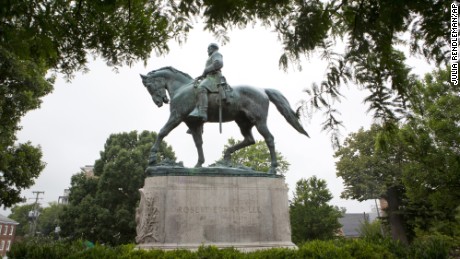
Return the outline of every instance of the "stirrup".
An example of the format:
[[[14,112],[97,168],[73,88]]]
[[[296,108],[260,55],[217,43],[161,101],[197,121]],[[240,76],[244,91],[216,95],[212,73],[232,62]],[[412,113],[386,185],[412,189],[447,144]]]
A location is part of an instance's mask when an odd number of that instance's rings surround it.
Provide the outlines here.
[[[203,121],[207,121],[207,114],[199,109],[197,108],[195,108],[188,116],[188,117],[195,118],[199,118]]]

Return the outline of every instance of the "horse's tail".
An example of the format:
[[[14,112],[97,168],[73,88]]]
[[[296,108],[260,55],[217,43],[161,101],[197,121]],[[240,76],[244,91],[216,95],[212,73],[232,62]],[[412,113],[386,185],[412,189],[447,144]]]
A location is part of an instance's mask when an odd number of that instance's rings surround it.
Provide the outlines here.
[[[272,89],[265,89],[265,93],[268,95],[269,99],[272,103],[274,103],[278,110],[283,116],[289,124],[293,126],[298,132],[305,135],[309,137],[308,133],[305,131],[301,124],[300,124],[298,115],[292,110],[290,105],[288,101],[278,90]]]

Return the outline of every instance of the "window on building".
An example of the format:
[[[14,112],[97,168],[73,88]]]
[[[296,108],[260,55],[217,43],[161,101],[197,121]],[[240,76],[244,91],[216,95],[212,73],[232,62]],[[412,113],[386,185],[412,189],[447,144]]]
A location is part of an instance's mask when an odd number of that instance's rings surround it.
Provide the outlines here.
[[[3,251],[5,244],[5,240],[2,240],[0,243],[0,251]]]
[[[3,225],[0,225],[0,236],[1,234],[1,233]]]
[[[4,233],[2,234],[7,235],[8,233],[8,225],[5,225],[4,228]]]
[[[13,235],[14,230],[14,226],[12,224],[10,227],[10,231],[9,235]]]
[[[8,240],[6,245],[6,249],[4,250],[9,251],[10,250],[11,240]]]

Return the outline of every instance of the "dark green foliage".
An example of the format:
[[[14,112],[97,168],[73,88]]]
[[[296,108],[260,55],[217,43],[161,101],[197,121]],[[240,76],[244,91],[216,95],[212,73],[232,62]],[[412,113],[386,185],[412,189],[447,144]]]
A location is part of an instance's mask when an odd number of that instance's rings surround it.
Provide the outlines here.
[[[345,189],[342,193],[341,197],[355,199],[361,201],[369,199],[385,198],[388,203],[388,207],[386,211],[391,229],[393,238],[405,243],[407,242],[407,231],[404,219],[400,209],[402,206],[405,196],[405,188],[402,182],[404,154],[403,150],[404,148],[401,142],[395,139],[389,138],[385,149],[377,148],[376,143],[380,133],[384,130],[379,125],[372,125],[370,130],[365,131],[362,129],[355,133],[351,133],[343,145],[336,151],[335,156],[339,159],[336,163],[337,175],[344,180]]]
[[[11,246],[11,250],[7,254],[8,258],[17,258],[40,259],[45,258],[54,259],[58,259],[65,258],[71,255],[80,251],[84,248],[83,243],[80,241],[71,243],[64,241],[56,241],[52,239],[48,238],[33,238],[29,239],[26,239],[20,242],[16,242]]]
[[[344,250],[349,251],[350,255],[351,253],[352,258],[385,258],[397,258],[388,248],[371,242],[363,242],[355,240],[349,242],[344,245]]]
[[[348,198],[355,199],[360,201],[379,198],[385,195],[386,191],[391,187],[398,187],[402,186],[401,179],[402,173],[401,162],[403,159],[402,151],[398,151],[401,147],[391,145],[386,151],[376,148],[376,140],[380,133],[383,129],[377,125],[372,125],[370,129],[366,131],[362,129],[355,133],[351,133],[345,140],[344,144],[336,151],[335,156],[339,160],[336,163],[337,175],[344,180],[345,190],[341,193],[342,198]]]
[[[60,219],[61,223],[62,235],[74,239],[83,238],[102,243],[120,244],[134,241],[136,224],[135,219],[135,209],[140,198],[139,189],[143,186],[150,148],[156,137],[156,133],[145,131],[139,134],[135,131],[128,133],[113,134],[107,139],[104,149],[101,153],[101,157],[95,162],[94,177],[87,177],[83,173],[77,174],[72,177],[69,199],[69,205],[65,207]],[[162,159],[168,159],[175,161],[176,157],[170,146],[163,142],[159,153]]]
[[[410,236],[422,236],[432,233],[439,233],[457,238],[460,234],[460,221],[458,217],[460,205],[460,173],[460,156],[459,152],[460,134],[460,95],[459,88],[447,83],[450,70],[438,70],[426,75],[424,81],[418,81],[414,90],[412,105],[406,116],[406,122],[400,125],[394,124],[387,124],[383,127],[373,126],[367,131],[362,130],[349,136],[342,147],[336,153],[337,161],[337,175],[343,177],[346,188],[342,195],[347,198],[362,200],[371,198],[386,197],[389,203],[389,210],[397,213],[389,213],[390,225],[394,227],[391,219],[392,215],[400,215],[404,219],[407,232]],[[392,202],[399,205],[391,206]]]
[[[345,211],[335,206],[329,205],[328,202],[332,199],[332,195],[328,189],[326,182],[314,176],[306,180],[302,179],[297,182],[293,200],[290,206],[290,217],[292,233],[292,239],[295,244],[300,244],[310,240],[320,239],[324,240],[333,238],[336,234],[337,231],[341,226],[338,220],[343,214]]]
[[[114,249],[111,249],[103,246],[97,245],[93,247],[88,249],[87,249],[71,254],[69,254],[67,258],[72,259],[86,258],[87,259],[104,259],[117,258],[120,254],[118,250],[120,250],[118,247]]]
[[[28,0],[2,2],[0,10],[1,23],[3,24],[0,45],[18,60],[29,60],[37,64],[43,65],[44,70],[55,69],[68,75],[76,71],[84,68],[88,60],[87,55],[91,53],[102,57],[111,65],[116,66],[124,64],[130,64],[138,60],[146,60],[152,52],[165,53],[168,49],[166,41],[187,32],[190,26],[188,21],[181,19],[168,9],[163,7],[161,1],[84,1],[72,2],[61,0],[47,1],[43,0],[37,1],[32,5]]]
[[[55,203],[50,203],[48,207],[43,208],[39,217],[38,218],[37,227],[37,231],[40,232],[40,235],[45,236],[54,236],[54,232],[56,227],[59,226],[59,215],[62,213],[64,205],[60,204],[58,204],[54,202]]]
[[[437,232],[452,236],[460,236],[460,221],[458,217],[460,206],[460,155],[459,151],[460,145],[460,88],[448,83],[450,70],[439,70],[425,76],[425,80],[419,83],[419,98],[417,105],[413,107],[412,112],[407,124],[401,129],[400,136],[405,145],[408,159],[405,167],[403,181],[407,190],[406,194],[412,203],[409,209],[413,217],[410,221],[419,232]]]
[[[180,39],[190,28],[189,22],[162,5],[161,1],[96,1],[38,0],[33,2],[26,0],[0,1],[0,171],[3,177],[0,178],[0,206],[10,207],[14,204],[22,201],[20,194],[21,190],[30,187],[43,169],[44,165],[41,161],[41,149],[28,144],[15,144],[17,132],[20,128],[19,121],[28,111],[39,108],[42,97],[52,92],[54,78],[47,76],[49,72],[60,72],[71,78],[74,72],[85,70],[89,55],[102,57],[111,66],[129,65],[138,60],[147,60],[154,51],[160,54],[168,52],[167,41],[172,38]]]
[[[358,239],[348,240],[311,241],[295,249],[278,248],[244,253],[234,249],[219,249],[213,246],[201,246],[198,250],[193,252],[186,250],[163,251],[159,250],[137,250],[133,244],[114,247],[97,245],[91,248],[87,247],[83,241],[56,241],[49,239],[30,239],[13,245],[8,257],[13,259],[24,258],[52,258],[70,258],[98,258],[155,259],[244,259],[279,259],[316,258],[320,259],[339,258],[373,258],[377,259],[404,258],[447,258],[449,251],[453,244],[452,240],[437,236],[424,239],[410,247],[406,247],[394,242],[387,240],[380,242],[373,242]]]
[[[429,236],[425,236],[417,238],[413,243],[411,247],[410,253],[413,258],[427,259],[432,258],[448,258],[449,252],[455,244],[453,243],[453,239],[450,237],[442,235],[433,235]],[[457,240],[457,246],[459,245]]]
[[[316,240],[312,241],[306,243],[299,247],[298,255],[302,258],[319,258],[323,259],[332,258],[353,258],[350,253],[350,252],[345,249],[340,242],[334,241],[328,241],[328,242]]]
[[[28,217],[30,210],[31,212],[34,208],[34,204],[28,204],[24,205],[20,205],[20,206],[16,205],[11,209],[11,213],[8,217],[14,220],[20,224],[16,227],[16,236],[23,236],[27,234],[29,234],[29,225],[30,227],[29,221],[29,217]],[[38,207],[39,211],[43,208]]]
[[[367,221],[369,220],[364,220],[366,221],[362,222],[359,228],[360,237],[370,241],[378,241],[384,239],[385,231],[383,224],[380,220],[375,220],[372,222]]]
[[[296,256],[299,254],[295,251],[297,250],[282,248],[275,248],[273,249],[256,251],[244,254],[239,257],[235,257],[238,258],[245,258],[252,259],[250,258],[261,259],[273,259],[280,258],[293,259],[300,258]]]
[[[11,143],[0,143],[0,206],[9,207],[24,200],[21,196],[21,191],[28,188],[34,184],[34,180],[39,176],[40,172],[44,169],[45,165],[41,160],[42,154],[40,147],[35,147],[30,144],[32,143],[26,143],[15,145]],[[0,131],[0,142],[3,142],[4,135]],[[0,116],[2,116],[2,109],[0,106]],[[5,142],[9,142],[8,138]],[[4,126],[0,126],[1,129]],[[2,89],[1,84],[0,89]]]

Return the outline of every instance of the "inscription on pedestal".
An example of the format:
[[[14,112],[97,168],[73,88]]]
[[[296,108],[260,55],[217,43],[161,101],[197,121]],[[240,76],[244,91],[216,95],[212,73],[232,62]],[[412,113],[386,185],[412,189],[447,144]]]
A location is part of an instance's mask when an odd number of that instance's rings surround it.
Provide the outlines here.
[[[185,214],[210,214],[215,213],[213,214],[222,213],[261,213],[260,207],[216,207],[218,206],[210,207],[198,207],[200,206],[194,207],[190,207],[187,206],[183,207],[177,207],[176,209],[176,213]]]

